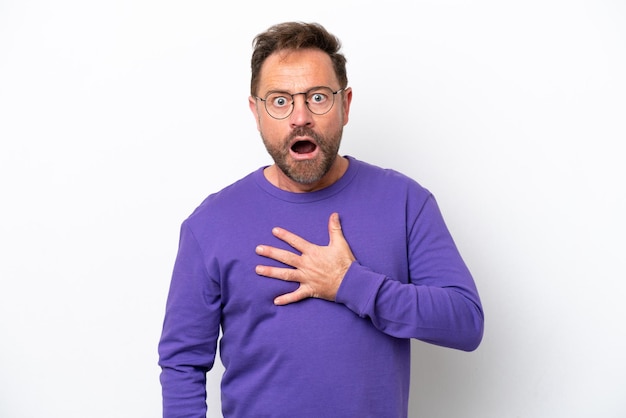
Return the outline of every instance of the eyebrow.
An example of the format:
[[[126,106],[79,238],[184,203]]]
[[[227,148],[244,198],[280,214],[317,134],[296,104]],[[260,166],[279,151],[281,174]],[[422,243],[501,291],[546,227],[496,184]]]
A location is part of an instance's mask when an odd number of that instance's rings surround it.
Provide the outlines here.
[[[264,96],[266,96],[273,93],[284,93],[289,95],[293,95],[297,94],[306,93],[319,88],[328,88],[332,91],[334,91],[332,87],[324,85],[319,85],[307,89],[303,91],[294,93],[290,93],[289,91],[285,90],[276,89],[267,91]]]

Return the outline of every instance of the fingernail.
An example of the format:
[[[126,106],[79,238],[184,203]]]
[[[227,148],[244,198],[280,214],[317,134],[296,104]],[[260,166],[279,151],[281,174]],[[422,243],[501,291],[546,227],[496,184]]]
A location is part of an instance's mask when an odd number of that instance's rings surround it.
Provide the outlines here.
[[[264,251],[264,247],[260,245],[256,247],[256,253],[260,254],[261,253]]]

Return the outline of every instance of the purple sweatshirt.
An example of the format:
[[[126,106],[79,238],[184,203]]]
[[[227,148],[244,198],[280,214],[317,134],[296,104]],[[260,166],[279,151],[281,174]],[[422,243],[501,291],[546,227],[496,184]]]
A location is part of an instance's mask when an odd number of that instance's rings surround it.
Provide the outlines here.
[[[291,193],[276,188],[265,179],[262,168],[208,198],[182,223],[178,255],[174,268],[159,348],[164,417],[206,417],[206,373],[213,367],[221,327],[220,354],[225,370],[221,384],[223,417],[348,418],[407,417],[410,373],[410,337],[434,344],[469,351],[480,345],[483,329],[483,312],[475,284],[453,241],[432,195],[410,178],[348,157],[350,165],[343,177],[330,187],[311,193]],[[328,218],[333,211],[339,213],[345,237],[357,259],[348,270],[334,302],[310,298],[287,306],[274,306],[274,297],[294,290],[298,284],[256,275],[255,266],[281,263],[256,255],[255,246],[266,244],[295,251],[273,236],[270,229],[278,225],[318,245],[328,245]]]

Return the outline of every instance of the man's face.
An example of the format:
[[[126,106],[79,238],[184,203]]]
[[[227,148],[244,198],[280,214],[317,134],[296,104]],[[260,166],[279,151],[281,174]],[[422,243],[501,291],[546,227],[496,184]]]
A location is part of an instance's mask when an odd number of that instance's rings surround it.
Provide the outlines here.
[[[257,121],[257,126],[267,150],[278,168],[277,175],[282,177],[281,181],[289,183],[293,186],[304,186],[309,189],[324,184],[325,178],[335,163],[340,145],[343,127],[348,121],[349,106],[351,99],[351,90],[347,89],[344,93],[334,94],[334,105],[327,114],[319,115],[310,112],[305,103],[305,95],[294,95],[293,111],[285,119],[275,119],[267,113],[264,102],[251,96],[248,103]],[[281,51],[273,54],[267,58],[262,67],[257,97],[265,98],[268,92],[279,91],[292,94],[309,91],[311,88],[325,86],[336,92],[341,87],[336,78],[330,58],[324,52],[314,49],[292,51]]]

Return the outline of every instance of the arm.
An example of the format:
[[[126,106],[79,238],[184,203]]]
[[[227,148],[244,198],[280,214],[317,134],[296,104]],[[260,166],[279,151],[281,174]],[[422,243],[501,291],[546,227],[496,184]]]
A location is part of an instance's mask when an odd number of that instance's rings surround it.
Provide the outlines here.
[[[409,231],[408,247],[409,267],[409,283],[403,283],[373,271],[355,262],[344,277],[336,298],[338,302],[343,303],[360,316],[370,318],[374,325],[385,333],[402,338],[415,338],[438,345],[470,351],[477,348],[482,338],[484,321],[480,299],[473,279],[457,249],[434,199],[431,195],[425,202]]]
[[[401,338],[416,338],[430,343],[469,351],[475,349],[482,339],[483,327],[483,312],[474,281],[460,256],[443,220],[434,198],[430,197],[420,209],[408,232],[409,283],[404,283],[371,270],[355,261],[342,233],[338,217],[331,216],[329,223],[330,244],[326,247],[318,247],[282,229],[276,229],[273,233],[299,251],[301,255],[265,246],[257,250],[259,254],[278,260],[295,268],[293,269],[262,266],[256,269],[259,274],[284,280],[300,282],[300,287],[294,292],[277,298],[276,304],[292,303],[307,297],[317,297],[341,303],[363,318],[369,318],[378,329],[390,335]],[[318,262],[322,255],[324,263]],[[324,265],[333,267],[319,269]]]
[[[200,250],[195,238],[187,226],[183,223],[177,258],[175,264],[166,307],[166,311],[162,334],[159,344],[159,364],[162,370],[160,379],[162,387],[163,405],[163,417],[205,417],[207,408],[206,401],[206,373],[213,367],[220,324],[220,293],[218,284],[208,276]]]

